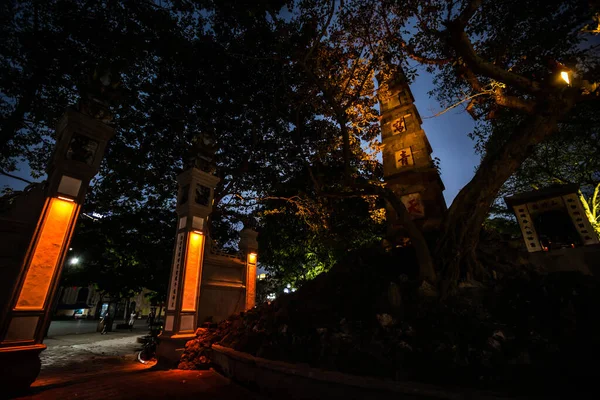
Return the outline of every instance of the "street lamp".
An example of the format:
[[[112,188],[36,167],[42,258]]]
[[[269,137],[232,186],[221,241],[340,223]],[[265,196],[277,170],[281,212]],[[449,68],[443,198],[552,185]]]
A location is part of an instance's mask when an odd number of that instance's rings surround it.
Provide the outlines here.
[[[78,257],[74,257],[70,259],[70,265],[77,265],[79,262],[80,261]]]
[[[567,71],[561,71],[560,75],[563,80],[568,84],[566,85],[570,85],[570,79],[569,72]]]

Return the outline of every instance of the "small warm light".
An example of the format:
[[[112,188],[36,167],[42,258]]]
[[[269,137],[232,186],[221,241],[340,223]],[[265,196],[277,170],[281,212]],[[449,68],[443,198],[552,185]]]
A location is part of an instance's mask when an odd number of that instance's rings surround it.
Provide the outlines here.
[[[266,279],[266,274],[264,273],[262,273],[258,275],[258,279],[261,280],[262,280]]]
[[[74,257],[70,259],[70,263],[71,265],[75,265],[79,263],[79,261],[80,261],[78,257]]]
[[[562,71],[560,74],[562,79],[569,85],[570,85],[570,80],[569,73],[566,71]]]
[[[199,230],[193,230],[192,232],[197,234],[199,235],[203,235],[203,232]],[[194,236],[194,239],[198,239],[198,237],[196,236]]]
[[[63,200],[71,202],[74,202],[74,199],[66,197],[61,196],[57,196],[57,198]]]
[[[257,254],[253,252],[248,254],[248,262],[251,264],[256,264],[257,258]]]

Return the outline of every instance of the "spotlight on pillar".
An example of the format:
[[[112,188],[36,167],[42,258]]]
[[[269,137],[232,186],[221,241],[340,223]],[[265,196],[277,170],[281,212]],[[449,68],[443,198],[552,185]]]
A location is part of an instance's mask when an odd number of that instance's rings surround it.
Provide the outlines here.
[[[256,264],[257,258],[257,253],[253,252],[252,252],[248,254],[248,262],[252,264]]]
[[[570,80],[570,76],[568,71],[561,71],[560,75],[563,81],[566,82],[567,85],[569,85],[571,84]]]

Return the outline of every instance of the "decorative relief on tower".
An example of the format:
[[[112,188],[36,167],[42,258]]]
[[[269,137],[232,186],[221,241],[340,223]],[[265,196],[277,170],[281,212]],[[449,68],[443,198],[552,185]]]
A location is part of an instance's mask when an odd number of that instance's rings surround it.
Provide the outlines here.
[[[210,197],[210,192],[211,192],[210,188],[203,185],[197,184],[196,186],[195,197],[195,201],[196,203],[204,206],[208,206],[209,205]]]
[[[393,135],[394,135],[406,132],[408,130],[410,118],[411,118],[412,114],[408,113],[408,114],[396,119],[392,122],[392,131]]]
[[[406,131],[406,122],[404,118],[405,117],[403,117],[396,119],[392,124],[392,130],[394,135],[397,134],[402,133]]]
[[[399,169],[406,167],[413,166],[414,162],[412,152],[410,147],[407,147],[395,152],[396,166],[396,168]]]
[[[91,166],[94,162],[95,156],[99,146],[99,142],[88,137],[87,136],[75,133],[73,135],[66,154],[65,153],[65,158],[69,160],[79,161]]]
[[[417,192],[418,193],[412,193],[407,195],[401,196],[401,200],[406,208],[412,219],[417,219],[425,217],[424,205],[421,196],[421,194]]]

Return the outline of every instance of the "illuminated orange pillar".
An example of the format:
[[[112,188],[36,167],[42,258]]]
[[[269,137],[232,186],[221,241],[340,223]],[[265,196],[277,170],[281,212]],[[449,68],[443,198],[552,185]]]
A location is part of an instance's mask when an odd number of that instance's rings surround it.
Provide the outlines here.
[[[114,134],[114,129],[104,123],[73,109],[68,109],[57,126],[57,141],[52,159],[47,169],[48,179],[39,199],[43,204],[25,253],[8,255],[12,259],[20,261],[18,273],[8,276],[13,279],[10,291],[0,313],[0,382],[18,388],[28,387],[39,374],[39,354],[46,346],[41,344],[51,318],[51,306],[76,221],[90,180],[97,173],[107,142]],[[18,198],[10,215],[15,222],[28,220],[25,216],[33,211],[24,209]],[[0,271],[0,279],[4,279],[4,271]]]
[[[240,233],[240,242],[239,246],[241,251],[246,255],[245,293],[245,309],[247,310],[252,308],[255,306],[256,292],[257,260],[258,254],[257,255],[258,244],[257,239],[258,233],[250,228],[244,228]]]
[[[210,242],[206,229],[207,220],[212,210],[214,190],[220,179],[208,172],[193,167],[186,170],[177,177],[179,187],[177,201],[178,224],[167,301],[165,321],[157,352],[159,363],[171,366],[176,366],[186,341],[193,338],[198,324],[198,308],[202,279],[204,254],[205,248]]]

